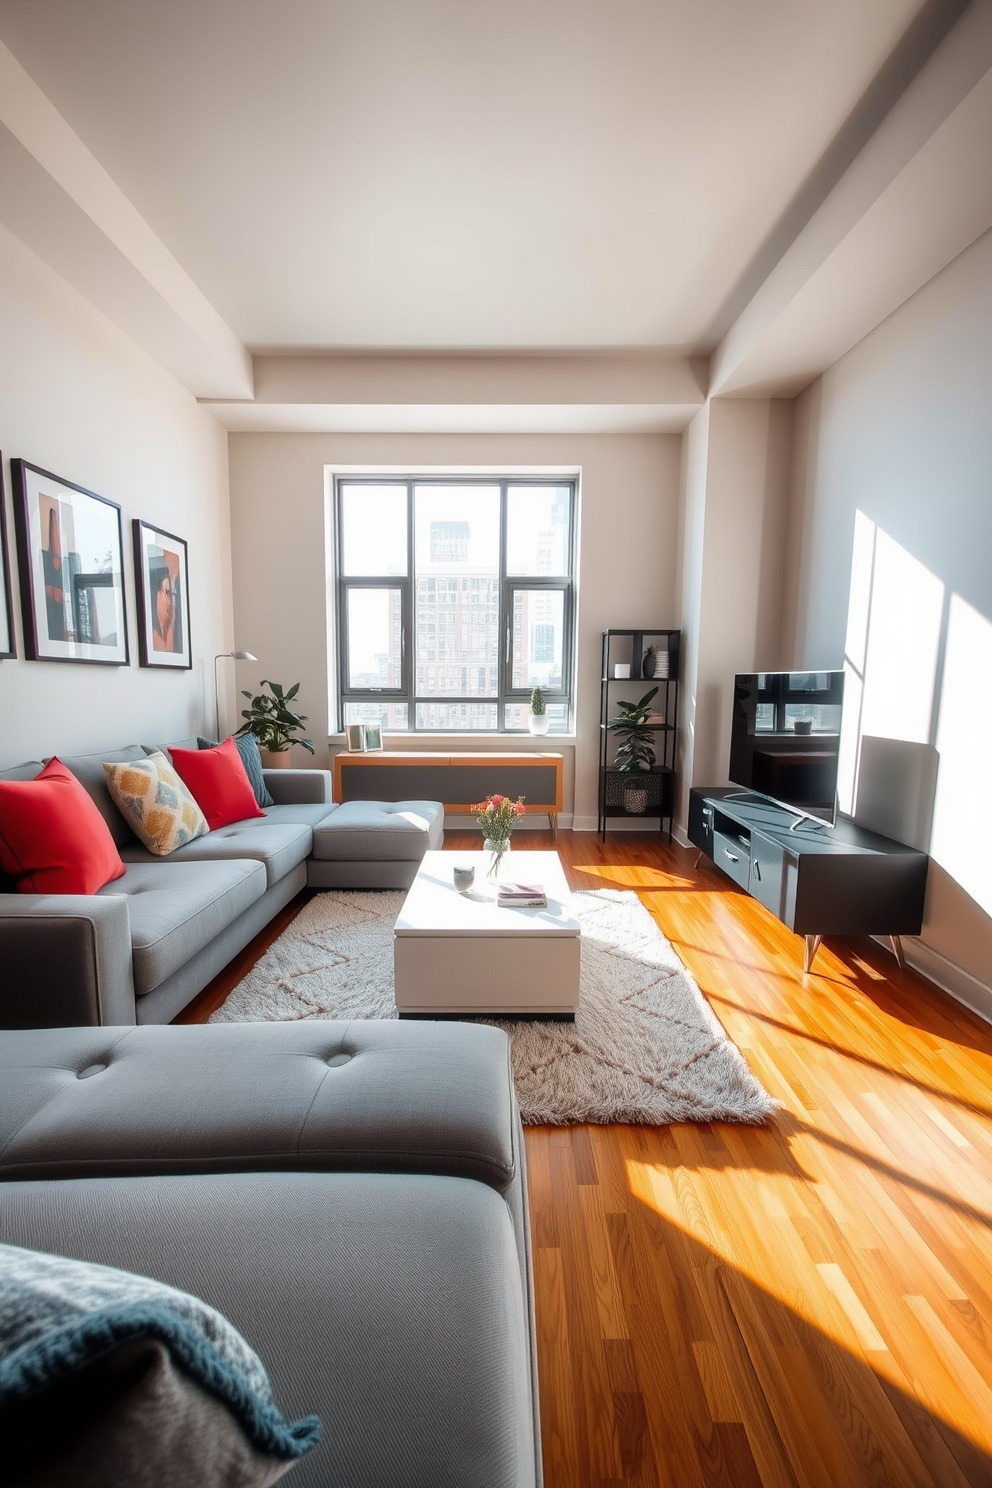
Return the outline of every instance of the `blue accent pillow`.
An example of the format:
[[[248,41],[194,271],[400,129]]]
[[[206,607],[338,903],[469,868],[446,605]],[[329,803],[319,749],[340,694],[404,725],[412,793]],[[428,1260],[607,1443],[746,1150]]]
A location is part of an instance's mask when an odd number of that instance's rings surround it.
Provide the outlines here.
[[[252,733],[234,737],[234,742],[242,761],[258,805],[263,808],[276,804],[265,784],[261,758],[257,742]],[[197,736],[197,746],[200,750],[218,747],[218,742]]]
[[[225,1481],[269,1483],[318,1442],[323,1430],[316,1416],[288,1423],[277,1409],[264,1365],[231,1323],[202,1300],[142,1275],[0,1244],[0,1419],[6,1444],[19,1466],[51,1461],[58,1481],[131,1481],[126,1465],[140,1460],[149,1470],[148,1482],[213,1483],[222,1465],[237,1472]]]

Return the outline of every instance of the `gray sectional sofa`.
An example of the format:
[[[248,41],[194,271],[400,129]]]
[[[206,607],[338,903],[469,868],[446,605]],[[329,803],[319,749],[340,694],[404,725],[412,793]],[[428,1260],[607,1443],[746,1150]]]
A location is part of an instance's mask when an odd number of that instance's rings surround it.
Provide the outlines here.
[[[291,1418],[317,1412],[324,1425],[323,1440],[285,1480],[299,1488],[538,1488],[541,1476],[524,1151],[504,1033],[494,1028],[450,1023],[310,1022],[153,1028],[77,1028],[5,1033],[0,1040],[0,1242],[139,1272],[200,1296],[231,1319],[268,1366],[277,1405]]]
[[[138,841],[108,793],[102,763],[142,758],[159,746],[135,745],[88,755],[59,757],[87,789],[107,822],[127,872],[92,896],[30,895],[0,891],[0,1027],[20,1028],[169,1023],[302,888],[408,888],[425,851],[442,845],[444,808],[437,802],[331,802],[331,772],[318,770],[267,770],[264,779],[275,802],[263,816],[218,829],[160,859]],[[40,760],[0,772],[0,779],[30,780],[42,769]],[[181,746],[196,748],[196,740],[183,740]]]

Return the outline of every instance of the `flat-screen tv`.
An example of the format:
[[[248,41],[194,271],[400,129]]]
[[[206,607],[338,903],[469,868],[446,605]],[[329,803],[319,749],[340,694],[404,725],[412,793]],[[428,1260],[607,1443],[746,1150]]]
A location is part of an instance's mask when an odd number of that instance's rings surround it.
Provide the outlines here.
[[[799,819],[807,817],[832,823],[836,821],[837,784],[844,682],[843,671],[795,672],[742,673],[735,677],[729,776],[732,783],[767,797],[797,812]]]

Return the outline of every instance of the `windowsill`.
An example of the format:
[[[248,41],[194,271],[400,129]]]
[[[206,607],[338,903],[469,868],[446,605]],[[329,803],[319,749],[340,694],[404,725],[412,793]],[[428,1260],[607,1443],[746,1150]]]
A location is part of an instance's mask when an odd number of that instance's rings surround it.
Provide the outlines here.
[[[576,744],[578,736],[574,734],[550,734],[538,736],[527,733],[506,732],[502,733],[489,733],[481,731],[463,732],[391,732],[383,731],[383,737],[387,752],[390,746],[398,749],[415,742],[427,746],[438,745],[447,748],[455,744],[481,743],[544,750],[552,749],[558,744]],[[327,736],[330,744],[343,743],[347,736],[343,733],[334,733]]]

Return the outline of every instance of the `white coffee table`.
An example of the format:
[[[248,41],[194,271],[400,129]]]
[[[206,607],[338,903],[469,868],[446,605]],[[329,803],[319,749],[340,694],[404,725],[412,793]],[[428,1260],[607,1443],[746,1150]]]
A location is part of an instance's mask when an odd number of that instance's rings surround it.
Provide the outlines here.
[[[394,940],[395,1000],[401,1016],[487,1015],[573,1018],[579,1004],[580,924],[574,914],[565,877],[557,853],[521,850],[509,854],[500,873],[504,879],[544,882],[548,908],[505,909],[496,904],[496,886],[486,880],[487,853],[427,851],[397,919]],[[474,887],[461,895],[453,886],[453,867],[472,864],[477,868]]]

